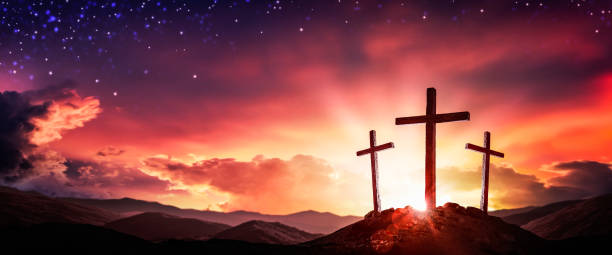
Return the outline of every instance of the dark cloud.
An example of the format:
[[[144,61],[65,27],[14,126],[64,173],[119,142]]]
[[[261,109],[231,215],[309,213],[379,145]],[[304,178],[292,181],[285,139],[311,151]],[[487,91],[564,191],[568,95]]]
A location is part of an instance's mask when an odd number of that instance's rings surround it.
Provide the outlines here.
[[[61,83],[55,84],[50,85],[36,90],[31,90],[23,92],[23,95],[32,101],[37,102],[43,101],[43,102],[63,100],[73,97],[72,93],[69,92],[77,87],[75,82],[68,80]]]
[[[548,181],[551,185],[571,187],[584,190],[593,195],[599,195],[608,193],[612,193],[612,170],[610,164],[593,161],[574,161],[570,162],[560,163],[554,166],[554,169],[564,172],[564,176],[553,178]]]
[[[142,195],[164,193],[171,195],[186,193],[182,191],[169,190],[170,183],[145,174],[135,168],[131,168],[125,165],[108,162],[69,159],[63,161],[58,169],[62,170],[43,175],[39,175],[29,178],[25,181],[17,183],[13,186],[23,190],[33,190],[54,197],[108,198],[114,198],[126,196],[128,194],[137,196]]]
[[[105,157],[110,156],[118,156],[124,153],[126,151],[110,146],[101,150],[96,153],[97,156]]]
[[[565,175],[550,179],[546,184],[533,175],[519,173],[512,168],[492,165],[490,171],[490,204],[496,208],[519,207],[531,205],[540,205],[560,201],[585,198],[612,192],[612,171],[609,164],[592,161],[575,161],[555,164],[552,169],[565,172]],[[439,179],[445,189],[452,190],[462,190],[466,191],[481,188],[481,171],[462,171],[457,168],[448,168],[439,170]]]
[[[473,85],[476,89],[520,92],[520,96],[528,100],[540,103],[545,102],[563,101],[569,98],[578,99],[582,96],[592,96],[597,87],[589,84],[593,78],[606,73],[610,67],[606,57],[596,59],[588,61],[580,61],[571,56],[562,56],[538,59],[532,59],[527,55],[522,56],[519,52],[518,56],[503,58],[469,72],[458,74],[457,79]]]
[[[55,85],[51,85],[38,90],[32,90],[23,92],[7,91],[0,93],[0,181],[7,183],[14,183],[22,179],[32,175],[35,171],[35,164],[41,165],[41,162],[36,163],[33,161],[42,161],[46,160],[46,152],[33,152],[37,146],[33,140],[34,135],[44,129],[37,120],[43,120],[48,119],[50,115],[57,117],[57,108],[52,113],[51,106],[56,102],[61,102],[69,107],[78,110],[79,106],[73,104],[71,101],[80,101],[81,99],[74,90],[75,83],[68,81]],[[63,128],[71,128],[62,122],[63,126],[59,127],[57,132]],[[48,134],[53,132],[43,132],[41,133]]]
[[[138,169],[129,167],[123,164],[103,161],[92,161],[88,160],[68,159],[64,164],[66,167],[63,173],[67,178],[66,184],[77,190],[89,190],[89,192],[83,192],[83,194],[97,194],[98,197],[101,194],[112,196],[118,196],[122,194],[116,192],[122,189],[134,189],[146,192],[162,192],[168,190],[169,183],[143,173]]]
[[[32,168],[32,164],[27,158],[26,154],[36,146],[29,141],[29,136],[36,128],[32,121],[34,118],[43,117],[47,113],[49,104],[47,103],[36,105],[31,104],[28,98],[17,92],[8,91],[0,93],[0,176],[4,182],[12,183],[28,175]]]

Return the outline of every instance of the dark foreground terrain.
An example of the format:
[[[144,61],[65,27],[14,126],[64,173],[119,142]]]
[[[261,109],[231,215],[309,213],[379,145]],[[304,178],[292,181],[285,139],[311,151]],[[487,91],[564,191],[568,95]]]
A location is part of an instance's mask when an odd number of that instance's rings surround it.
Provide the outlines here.
[[[45,223],[28,226],[3,227],[0,233],[4,251],[14,251],[5,254],[38,254],[41,250],[48,254],[605,254],[612,236],[585,237],[562,240],[545,240],[518,227],[504,222],[498,218],[482,214],[475,208],[464,208],[451,203],[439,208],[431,215],[420,215],[408,207],[394,210],[388,210],[379,215],[374,215],[331,234],[306,243],[292,245],[260,244],[234,240],[211,239],[206,241],[190,240],[169,240],[161,242],[152,242],[102,227],[84,224],[62,223]]]
[[[476,208],[465,208],[451,202],[427,213],[414,210],[410,207],[386,210],[380,213],[370,213],[363,218],[328,235],[312,234],[281,223],[253,220],[234,226],[157,212],[148,212],[120,218],[123,212],[112,207],[101,208],[72,201],[54,199],[35,193],[0,187],[0,238],[2,246],[2,254],[123,254],[471,254],[608,254],[612,236],[612,195],[605,195],[584,200],[562,202],[539,207],[522,208],[502,211],[502,218],[486,215]],[[322,227],[314,219],[329,219],[325,214],[306,212],[288,216],[300,220],[302,225]],[[126,206],[125,200],[109,201],[101,202],[113,204],[119,201],[122,208],[134,212],[134,205],[143,205],[166,208],[164,205],[130,201]],[[223,217],[235,215],[217,213]]]

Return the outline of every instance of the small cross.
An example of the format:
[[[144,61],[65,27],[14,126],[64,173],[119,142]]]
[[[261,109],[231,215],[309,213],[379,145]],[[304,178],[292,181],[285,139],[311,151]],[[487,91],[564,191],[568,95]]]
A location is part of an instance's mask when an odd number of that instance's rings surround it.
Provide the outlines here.
[[[371,159],[372,181],[373,193],[373,197],[374,211],[379,212],[381,211],[380,198],[378,190],[378,168],[377,155],[377,151],[385,150],[386,149],[393,148],[394,144],[391,142],[376,146],[376,133],[374,129],[369,132],[370,140],[370,148],[356,152],[356,156],[361,156],[366,154],[370,154]]]
[[[425,172],[425,198],[428,210],[433,210],[436,206],[436,176],[435,169],[436,126],[437,123],[465,120],[469,120],[470,116],[469,112],[460,112],[441,114],[436,114],[436,92],[435,88],[428,88],[427,91],[426,115],[418,116],[396,118],[395,125],[426,123],[426,135]]]
[[[490,149],[490,132],[485,131],[484,136],[484,147],[482,147],[468,143],[466,145],[466,149],[468,149],[483,153],[482,178],[482,189],[480,206],[482,211],[486,214],[488,214],[488,199],[489,179],[489,175],[490,155],[496,156],[504,159],[504,153],[498,152]]]

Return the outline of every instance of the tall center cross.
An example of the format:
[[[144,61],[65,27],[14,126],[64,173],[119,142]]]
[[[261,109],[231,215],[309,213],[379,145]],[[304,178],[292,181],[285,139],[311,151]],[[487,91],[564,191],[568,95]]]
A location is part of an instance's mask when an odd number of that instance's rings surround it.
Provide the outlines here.
[[[483,153],[482,176],[482,189],[480,206],[482,211],[486,214],[488,214],[488,199],[489,179],[489,175],[490,155],[491,155],[503,158],[505,153],[498,152],[490,149],[490,132],[485,131],[484,136],[484,147],[482,147],[468,143],[466,145],[466,149],[477,151]]]
[[[435,169],[436,159],[435,155],[436,151],[436,124],[438,123],[465,120],[469,120],[470,116],[469,112],[460,112],[440,114],[436,114],[436,92],[435,88],[428,88],[427,91],[426,115],[418,116],[396,118],[395,125],[426,123],[426,142],[425,165],[425,198],[428,211],[434,209],[436,205],[436,176]]]
[[[367,154],[370,154],[371,158],[372,183],[373,191],[373,197],[374,211],[381,212],[380,197],[378,190],[378,170],[377,155],[377,151],[393,148],[394,144],[391,142],[376,146],[376,133],[374,129],[369,132],[370,140],[370,148],[363,150],[357,152],[356,155],[359,156]]]

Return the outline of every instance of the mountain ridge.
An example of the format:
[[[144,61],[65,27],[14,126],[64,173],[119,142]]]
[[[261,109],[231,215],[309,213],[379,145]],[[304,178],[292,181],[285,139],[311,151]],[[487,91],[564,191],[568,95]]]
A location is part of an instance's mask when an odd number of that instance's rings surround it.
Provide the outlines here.
[[[120,215],[103,209],[70,202],[57,199],[46,196],[34,191],[23,191],[13,188],[4,186],[0,186],[0,226],[25,226],[43,223],[53,222],[60,223],[75,223],[97,225],[102,225],[113,220],[120,218]]]
[[[186,218],[155,212],[148,212],[116,220],[105,224],[104,227],[123,233],[135,236],[150,241],[158,241],[172,239],[184,239],[205,240],[218,233],[229,228],[229,225],[212,222],[207,222],[196,219]]]
[[[269,222],[254,220],[252,220],[222,231],[211,237],[214,239],[222,239],[237,240],[255,243],[282,244],[286,245],[306,242],[322,236],[321,234],[312,234],[290,226],[288,226],[278,222]]]
[[[560,209],[546,215],[530,221],[521,227],[547,239],[556,240],[575,238],[605,236],[612,237],[612,194],[608,194],[580,201],[576,203],[572,203]]]
[[[262,214],[257,212],[243,211],[224,212],[189,209],[182,209],[174,206],[153,202],[129,198],[113,199],[94,199],[72,198],[58,198],[62,200],[99,208],[123,215],[130,216],[146,212],[158,212],[181,217],[198,219],[204,221],[215,222],[235,226],[251,220],[259,220],[269,222],[279,222],[286,225],[291,226],[310,233],[320,233],[325,234],[330,233],[338,229],[361,219],[361,217],[353,216],[341,216],[327,212],[319,212],[312,210],[303,211],[285,215]]]
[[[574,204],[579,203],[585,200],[567,200],[565,201],[561,201],[552,203],[537,207],[533,207],[532,209],[527,211],[509,215],[502,218],[503,220],[512,224],[518,225],[520,226],[526,224],[531,221],[557,211],[567,206],[570,206]]]

